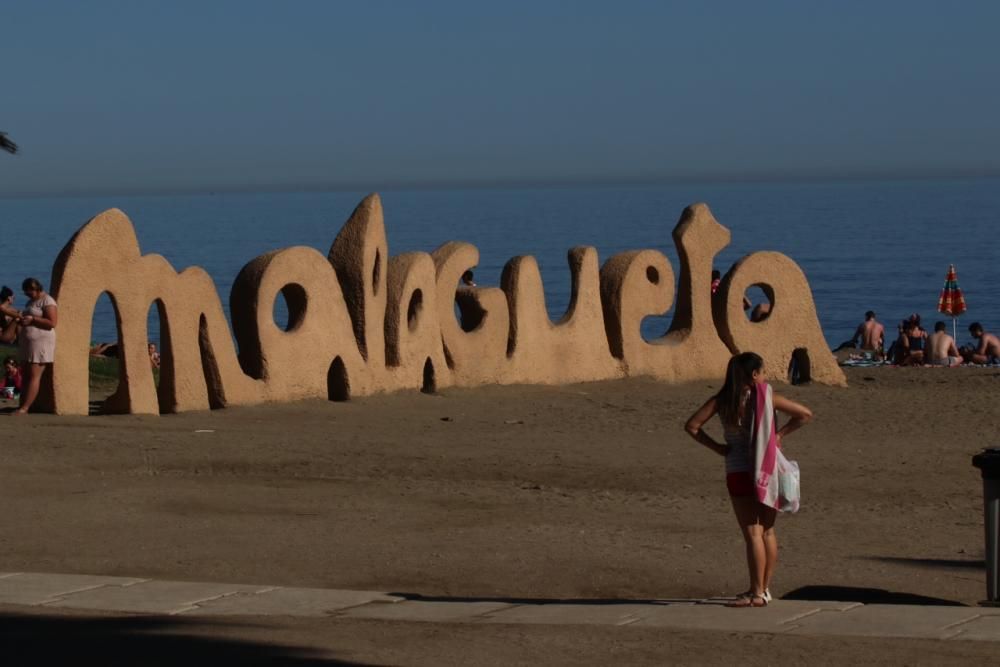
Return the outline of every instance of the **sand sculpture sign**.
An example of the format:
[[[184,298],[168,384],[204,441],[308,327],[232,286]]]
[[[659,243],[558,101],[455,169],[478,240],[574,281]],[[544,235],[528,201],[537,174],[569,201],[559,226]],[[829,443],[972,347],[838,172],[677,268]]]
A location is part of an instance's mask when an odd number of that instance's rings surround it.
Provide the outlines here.
[[[42,397],[57,414],[88,414],[88,357],[94,307],[102,293],[109,294],[115,309],[119,338],[120,377],[117,391],[105,402],[105,412],[155,414],[316,397],[338,400],[392,390],[523,383],[557,384],[647,375],[669,382],[721,378],[730,354],[751,349],[764,357],[771,377],[784,378],[792,356],[809,361],[811,379],[828,384],[846,384],[820,329],[810,288],[802,271],[791,259],[774,251],[748,254],[728,271],[714,296],[710,288],[713,258],[729,243],[730,234],[702,203],[686,208],[673,233],[681,264],[677,286],[670,261],[657,250],[638,250],[615,255],[600,266],[595,248],[578,246],[568,252],[573,291],[567,313],[556,323],[548,317],[539,267],[531,256],[518,256],[506,263],[499,287],[456,288],[463,272],[478,265],[478,248],[463,242],[447,242],[432,253],[389,254],[379,196],[371,195],[359,204],[325,255],[309,247],[292,247],[262,255],[247,263],[234,282],[230,298],[232,332],[211,277],[197,266],[178,273],[161,255],[142,255],[131,221],[116,208],[94,217],[75,234],[56,259],[51,290],[60,307],[59,337],[52,379]],[[159,386],[154,381],[147,354],[147,315],[155,303],[161,326],[161,366]],[[743,293],[754,284],[763,288],[773,307],[763,322],[749,323],[742,306]],[[663,337],[649,342],[639,334],[642,318],[667,312],[673,306],[672,326]],[[277,326],[271,313],[279,291],[290,310],[287,329]]]

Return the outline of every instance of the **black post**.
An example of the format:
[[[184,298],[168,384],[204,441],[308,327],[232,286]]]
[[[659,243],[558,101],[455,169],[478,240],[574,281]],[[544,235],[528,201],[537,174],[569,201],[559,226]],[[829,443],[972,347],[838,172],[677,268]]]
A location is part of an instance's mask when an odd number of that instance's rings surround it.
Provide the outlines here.
[[[1000,553],[1000,493],[1000,448],[990,448],[973,457],[972,464],[981,470],[983,481],[985,537],[985,550],[987,599],[981,604],[991,606],[1000,606]]]

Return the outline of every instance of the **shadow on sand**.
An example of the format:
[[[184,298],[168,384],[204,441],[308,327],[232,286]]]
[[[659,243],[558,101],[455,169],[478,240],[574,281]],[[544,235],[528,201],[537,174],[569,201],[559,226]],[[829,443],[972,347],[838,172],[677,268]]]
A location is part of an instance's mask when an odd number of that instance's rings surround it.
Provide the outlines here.
[[[800,588],[785,594],[781,599],[856,602],[867,604],[887,604],[949,606],[968,606],[960,602],[910,593],[889,591],[882,589],[836,586],[814,585]],[[880,562],[884,563],[930,569],[971,570],[985,570],[985,560],[947,559],[882,556],[859,556],[860,559]]]
[[[250,632],[256,625],[205,622],[201,620],[140,616],[88,618],[73,616],[14,614],[0,612],[0,642],[4,665],[69,665],[89,662],[88,657],[103,665],[140,665],[157,667],[171,665],[244,665],[341,666],[362,664],[322,657],[313,649],[218,636],[226,629],[245,628]]]
[[[918,605],[929,606],[967,606],[960,602],[910,593],[889,591],[884,589],[819,585],[811,585],[798,588],[782,596],[783,600],[832,601],[841,602],[854,602],[869,604]]]

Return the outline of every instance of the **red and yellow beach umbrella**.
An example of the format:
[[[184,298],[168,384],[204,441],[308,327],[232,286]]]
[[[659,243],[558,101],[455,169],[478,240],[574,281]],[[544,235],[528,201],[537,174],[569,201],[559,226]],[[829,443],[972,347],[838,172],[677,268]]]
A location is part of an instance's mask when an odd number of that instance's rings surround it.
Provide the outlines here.
[[[944,285],[940,295],[937,310],[942,313],[950,315],[953,320],[953,336],[957,336],[957,317],[966,312],[967,308],[962,291],[958,284],[956,272],[954,265],[949,265]]]

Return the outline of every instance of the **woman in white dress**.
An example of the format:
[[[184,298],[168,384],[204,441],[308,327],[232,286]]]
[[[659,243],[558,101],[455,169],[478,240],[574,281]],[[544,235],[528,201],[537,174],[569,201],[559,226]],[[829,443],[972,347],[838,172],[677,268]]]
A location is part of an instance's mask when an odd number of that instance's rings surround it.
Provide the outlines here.
[[[55,330],[58,319],[57,305],[54,299],[44,291],[41,283],[36,278],[26,278],[21,285],[28,300],[20,320],[20,328],[19,345],[22,364],[22,373],[25,384],[22,392],[20,405],[15,415],[25,415],[38,395],[42,377],[45,371],[54,361],[56,338]]]

